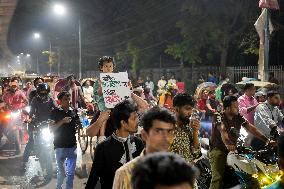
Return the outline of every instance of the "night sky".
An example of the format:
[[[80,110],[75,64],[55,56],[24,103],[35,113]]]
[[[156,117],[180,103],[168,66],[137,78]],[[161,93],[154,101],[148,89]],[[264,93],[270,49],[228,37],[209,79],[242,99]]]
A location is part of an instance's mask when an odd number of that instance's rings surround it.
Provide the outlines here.
[[[8,44],[13,53],[17,55],[22,52],[34,55],[44,50],[48,50],[49,46],[48,41],[50,39],[53,47],[59,46],[67,50],[71,58],[73,56],[76,62],[78,55],[78,21],[81,17],[82,27],[83,61],[88,62],[96,62],[99,57],[103,55],[112,55],[117,49],[117,45],[112,43],[113,32],[110,29],[113,24],[108,22],[108,16],[115,11],[115,7],[121,4],[122,1],[118,0],[99,1],[95,0],[78,0],[60,1],[67,5],[68,14],[63,17],[59,17],[51,13],[51,8],[54,1],[50,0],[20,0],[16,9],[15,14],[10,27]],[[276,13],[272,15],[277,15],[277,21],[280,25],[278,32],[273,35],[273,39],[271,41],[271,60],[272,64],[281,64],[284,60],[284,34],[283,30],[284,22],[284,12]],[[127,19],[132,13],[131,7],[127,7],[127,0],[124,0],[126,15],[120,15],[121,19],[120,18],[116,24],[123,24],[124,19]],[[37,41],[33,39],[33,32],[37,32],[37,31],[42,33],[42,40]],[[283,7],[283,0],[279,0],[279,4]],[[100,7],[104,2],[104,8]],[[146,6],[144,10],[148,10]]]

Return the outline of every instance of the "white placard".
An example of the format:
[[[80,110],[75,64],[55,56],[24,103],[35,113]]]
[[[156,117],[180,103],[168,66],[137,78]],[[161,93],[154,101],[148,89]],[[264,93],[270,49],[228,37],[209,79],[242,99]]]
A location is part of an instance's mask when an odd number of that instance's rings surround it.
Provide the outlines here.
[[[101,73],[100,76],[100,80],[102,83],[102,90],[105,103],[106,108],[113,108],[115,105],[124,100],[130,98],[130,92],[129,81],[127,72],[121,72],[117,73]]]

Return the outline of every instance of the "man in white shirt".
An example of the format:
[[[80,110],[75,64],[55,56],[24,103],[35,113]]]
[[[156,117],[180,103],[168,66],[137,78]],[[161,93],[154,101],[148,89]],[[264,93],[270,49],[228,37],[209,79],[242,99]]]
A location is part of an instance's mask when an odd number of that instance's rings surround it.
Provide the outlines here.
[[[273,132],[277,130],[277,128],[284,120],[284,116],[278,107],[280,103],[280,94],[276,91],[269,91],[267,94],[267,101],[258,105],[255,112],[254,121],[255,125],[265,136],[269,137]],[[252,145],[255,149],[257,149],[263,145],[256,139],[254,139],[253,138]]]
[[[85,100],[87,103],[91,103],[93,100],[93,87],[92,87],[90,82],[88,79],[85,84],[85,86],[83,86],[83,92]]]
[[[150,94],[153,95],[154,85],[153,81],[151,81],[149,75],[146,79],[148,80],[145,82],[145,87],[148,87],[150,90]]]
[[[263,103],[259,104],[259,105],[256,109],[255,115],[254,118],[255,126],[259,128],[263,134],[268,135],[266,136],[270,135],[270,131],[274,128],[278,126],[284,118],[283,114],[282,113],[279,109],[278,107],[280,103],[280,95],[278,92],[274,91],[269,91],[267,94],[267,101]]]

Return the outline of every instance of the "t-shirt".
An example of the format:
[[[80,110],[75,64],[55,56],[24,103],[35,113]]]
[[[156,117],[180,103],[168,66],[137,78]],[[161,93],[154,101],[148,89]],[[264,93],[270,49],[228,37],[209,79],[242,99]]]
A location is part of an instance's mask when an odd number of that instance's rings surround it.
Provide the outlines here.
[[[87,102],[92,102],[93,100],[93,87],[91,86],[87,87],[83,87],[83,91],[84,97],[85,97]]]
[[[234,136],[234,134],[228,131],[233,127],[236,129],[237,134],[239,134],[241,127],[242,126],[246,127],[249,124],[248,121],[239,114],[236,116],[231,120],[230,120],[223,114],[221,114],[222,119],[222,123],[223,123],[227,132],[229,136],[229,139],[231,143],[236,145],[238,137]],[[225,152],[229,152],[228,151],[222,139],[221,134],[217,126],[221,124],[217,122],[217,118],[218,114],[214,114],[212,124],[212,133],[210,141],[210,148],[217,148]]]
[[[72,121],[69,123],[64,124],[54,131],[54,148],[71,148],[75,146],[76,146],[76,138],[75,133],[76,135],[77,124],[81,123],[80,122],[79,116],[77,115],[76,111],[71,108],[68,108],[70,109],[66,111],[64,110],[60,107],[58,107],[51,112],[51,120],[55,121],[56,123],[66,117],[72,117]]]

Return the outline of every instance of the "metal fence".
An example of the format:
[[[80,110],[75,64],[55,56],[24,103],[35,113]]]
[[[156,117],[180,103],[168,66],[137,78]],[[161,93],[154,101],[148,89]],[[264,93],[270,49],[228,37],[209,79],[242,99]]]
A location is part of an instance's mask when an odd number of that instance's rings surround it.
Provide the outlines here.
[[[189,67],[184,68],[178,67],[168,68],[140,69],[137,76],[141,76],[144,80],[149,75],[156,84],[162,75],[168,78],[172,75],[175,75],[176,79],[181,79],[183,78],[186,83],[186,87],[189,91],[193,92],[198,84],[198,79],[201,78],[208,79],[208,73],[211,72],[218,76],[220,75],[220,67],[214,66],[194,66],[189,68]],[[236,83],[242,80],[243,77],[254,78],[258,78],[258,66],[238,66],[234,67],[226,67],[227,76],[232,82]],[[269,72],[273,72],[275,76],[279,81],[280,86],[279,91],[284,97],[284,66],[280,65],[280,66],[269,66]],[[89,71],[85,73],[84,72],[83,77],[99,77],[99,71]],[[135,74],[128,70],[131,79]]]

